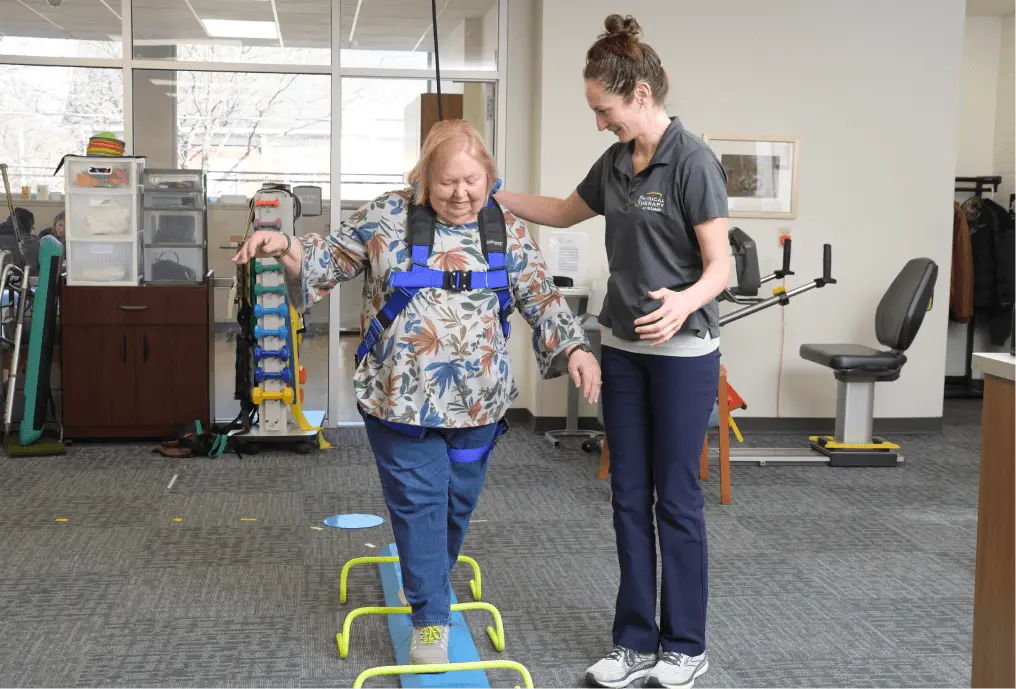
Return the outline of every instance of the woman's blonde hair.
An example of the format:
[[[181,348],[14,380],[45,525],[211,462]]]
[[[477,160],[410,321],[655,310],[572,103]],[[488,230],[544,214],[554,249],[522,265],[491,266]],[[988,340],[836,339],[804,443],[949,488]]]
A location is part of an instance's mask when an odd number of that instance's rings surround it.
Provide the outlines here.
[[[413,202],[420,205],[427,204],[429,197],[428,188],[439,172],[454,154],[464,151],[481,164],[487,176],[487,183],[490,188],[498,177],[496,164],[476,129],[463,119],[443,120],[433,125],[426,138],[418,161],[407,177],[414,190]]]

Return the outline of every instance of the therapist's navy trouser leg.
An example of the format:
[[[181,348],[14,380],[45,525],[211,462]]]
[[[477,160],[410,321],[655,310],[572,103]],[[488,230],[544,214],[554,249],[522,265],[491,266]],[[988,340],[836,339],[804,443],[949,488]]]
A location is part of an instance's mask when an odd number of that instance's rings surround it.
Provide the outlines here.
[[[705,651],[707,595],[707,547],[702,494],[698,479],[699,462],[709,416],[718,390],[719,351],[694,358],[635,354],[604,346],[602,356],[604,426],[610,449],[613,516],[621,576],[613,628],[613,642],[643,653],[655,652],[662,644],[663,650],[698,655]],[[660,625],[656,625],[656,540],[654,530],[654,490],[656,495],[655,510],[662,561]]]
[[[449,448],[460,449],[490,446],[494,440],[496,424],[468,429],[431,429],[420,439],[406,435],[365,414],[365,426],[375,457],[399,553],[405,596],[413,611],[411,618],[414,626],[448,625],[450,615],[450,572],[456,561],[472,514],[482,489],[489,453],[474,462],[452,462],[449,457]]]

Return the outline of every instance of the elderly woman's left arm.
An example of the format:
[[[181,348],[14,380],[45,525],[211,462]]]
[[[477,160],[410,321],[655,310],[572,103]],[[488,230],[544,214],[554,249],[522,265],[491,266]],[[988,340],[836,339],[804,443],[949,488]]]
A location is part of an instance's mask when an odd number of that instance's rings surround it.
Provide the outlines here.
[[[588,343],[580,324],[555,285],[540,251],[524,223],[509,212],[505,212],[508,246],[507,265],[517,306],[521,314],[533,329],[532,343],[541,377],[548,379],[564,374],[568,369],[568,352],[575,346]]]

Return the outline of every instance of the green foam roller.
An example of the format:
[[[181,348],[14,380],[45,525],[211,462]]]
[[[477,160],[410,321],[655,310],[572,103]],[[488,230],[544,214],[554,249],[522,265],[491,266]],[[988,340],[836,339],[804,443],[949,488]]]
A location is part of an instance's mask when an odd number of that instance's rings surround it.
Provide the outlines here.
[[[261,274],[267,272],[283,272],[283,266],[280,264],[266,264],[260,261],[255,263],[255,270],[256,274]]]
[[[26,365],[24,416],[19,429],[19,440],[22,446],[31,445],[40,439],[47,416],[50,386],[49,378],[56,327],[56,312],[63,252],[63,244],[50,234],[39,241],[39,278],[33,301],[33,312]]]
[[[268,286],[257,284],[254,288],[255,297],[261,296],[262,294],[269,293],[276,293],[281,295],[285,295],[285,285]]]

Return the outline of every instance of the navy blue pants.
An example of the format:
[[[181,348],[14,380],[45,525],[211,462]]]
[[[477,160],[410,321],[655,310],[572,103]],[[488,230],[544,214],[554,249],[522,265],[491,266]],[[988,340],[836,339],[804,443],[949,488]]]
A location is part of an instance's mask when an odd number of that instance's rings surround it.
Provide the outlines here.
[[[366,431],[374,453],[399,555],[405,596],[413,611],[411,617],[413,626],[448,625],[450,616],[450,573],[457,560],[470,518],[480,495],[487,465],[497,431],[497,424],[467,429],[427,429],[423,437],[412,437],[389,426],[372,416],[363,413]],[[489,448],[472,461],[451,461],[449,449]]]
[[[707,595],[707,542],[703,511],[703,498],[698,479],[699,463],[709,417],[718,391],[719,351],[696,357],[675,357],[631,353],[603,346],[602,360],[604,425],[610,451],[613,517],[620,570],[620,585],[616,601],[613,642],[646,654],[662,649],[697,656],[705,651]],[[656,622],[656,540],[653,506],[662,562],[659,627]]]

